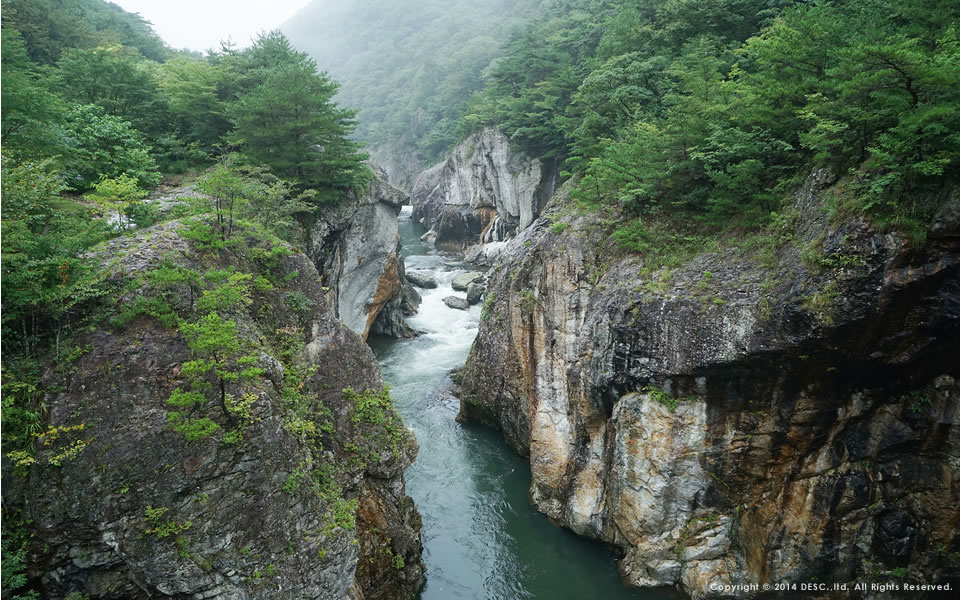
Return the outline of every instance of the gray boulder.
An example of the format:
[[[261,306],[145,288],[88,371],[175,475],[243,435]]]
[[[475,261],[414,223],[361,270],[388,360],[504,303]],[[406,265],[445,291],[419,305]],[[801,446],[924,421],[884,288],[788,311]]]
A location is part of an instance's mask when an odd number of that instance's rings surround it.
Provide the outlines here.
[[[469,272],[456,276],[451,283],[453,289],[457,291],[466,291],[469,285],[474,282],[483,278],[484,277],[483,273],[477,272]]]
[[[466,299],[456,296],[448,296],[443,299],[444,304],[453,309],[462,310],[467,310],[470,305]]]
[[[406,274],[408,281],[414,285],[424,289],[435,289],[438,285],[434,276],[428,273],[417,271],[408,271]]]
[[[468,284],[466,296],[467,302],[471,305],[477,304],[480,301],[485,290],[485,286],[476,282]]]

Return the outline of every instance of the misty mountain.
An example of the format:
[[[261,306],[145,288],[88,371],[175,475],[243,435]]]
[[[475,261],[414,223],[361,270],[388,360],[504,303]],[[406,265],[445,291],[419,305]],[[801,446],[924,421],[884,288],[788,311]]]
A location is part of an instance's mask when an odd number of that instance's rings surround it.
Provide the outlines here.
[[[440,157],[458,138],[456,124],[469,97],[483,86],[485,71],[501,53],[502,44],[514,30],[533,19],[544,0],[495,0],[479,3],[468,0],[315,0],[280,27],[298,49],[308,53],[343,86],[337,98],[342,106],[359,109],[357,138],[367,144],[375,158],[389,154],[402,158],[405,164],[385,165],[398,182],[403,182],[418,168]]]

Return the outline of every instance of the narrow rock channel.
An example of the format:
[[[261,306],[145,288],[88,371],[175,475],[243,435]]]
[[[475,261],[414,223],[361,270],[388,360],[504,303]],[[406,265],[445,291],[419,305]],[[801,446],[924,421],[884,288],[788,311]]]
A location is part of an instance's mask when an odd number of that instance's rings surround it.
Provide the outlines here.
[[[409,208],[400,215],[400,228],[408,270],[429,271],[439,283],[435,289],[418,289],[424,298],[419,313],[408,322],[424,334],[413,340],[370,339],[401,415],[415,433],[421,448],[416,462],[406,473],[408,493],[414,498],[423,517],[424,558],[427,565],[427,583],[421,597],[425,600],[531,599],[580,600],[593,598],[657,600],[680,597],[671,591],[629,589],[621,583],[611,552],[552,524],[529,506],[527,492],[530,482],[530,466],[507,447],[499,433],[481,426],[458,424],[455,419],[460,403],[450,393],[449,372],[464,362],[477,331],[482,305],[474,305],[465,311],[448,308],[442,298],[465,293],[452,291],[451,280],[471,267],[438,253],[418,239],[423,230],[409,220]]]

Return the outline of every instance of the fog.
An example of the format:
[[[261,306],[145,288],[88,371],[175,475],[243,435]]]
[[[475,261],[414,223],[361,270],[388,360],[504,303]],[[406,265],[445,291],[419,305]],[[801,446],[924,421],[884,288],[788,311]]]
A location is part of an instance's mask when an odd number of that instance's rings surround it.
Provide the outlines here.
[[[268,2],[261,0],[110,0],[128,11],[138,13],[145,19],[153,24],[156,31],[167,44],[174,48],[186,48],[197,51],[218,48],[221,40],[231,39],[240,48],[247,46],[258,32],[276,28],[310,2],[310,0],[272,0]]]

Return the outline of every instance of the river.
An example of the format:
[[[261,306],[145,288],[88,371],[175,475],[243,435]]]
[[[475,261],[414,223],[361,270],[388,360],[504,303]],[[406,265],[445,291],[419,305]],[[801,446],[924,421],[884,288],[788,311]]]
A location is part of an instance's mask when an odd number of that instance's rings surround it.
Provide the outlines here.
[[[554,526],[530,506],[527,495],[531,476],[528,462],[514,453],[496,431],[482,426],[456,423],[459,401],[449,393],[449,372],[464,363],[478,328],[481,309],[479,304],[464,312],[446,307],[441,298],[454,294],[449,282],[457,275],[472,267],[440,254],[418,239],[423,230],[409,219],[409,207],[400,216],[400,231],[408,270],[431,270],[440,284],[436,290],[418,290],[424,298],[418,314],[407,321],[424,334],[412,340],[371,339],[371,344],[379,359],[385,381],[391,386],[393,399],[407,426],[413,429],[420,446],[418,458],[406,473],[407,493],[413,497],[423,518],[424,559],[427,566],[427,582],[421,596],[422,600],[586,600],[593,599],[674,600],[679,596],[669,591],[628,589],[621,583],[612,553],[602,546]]]

